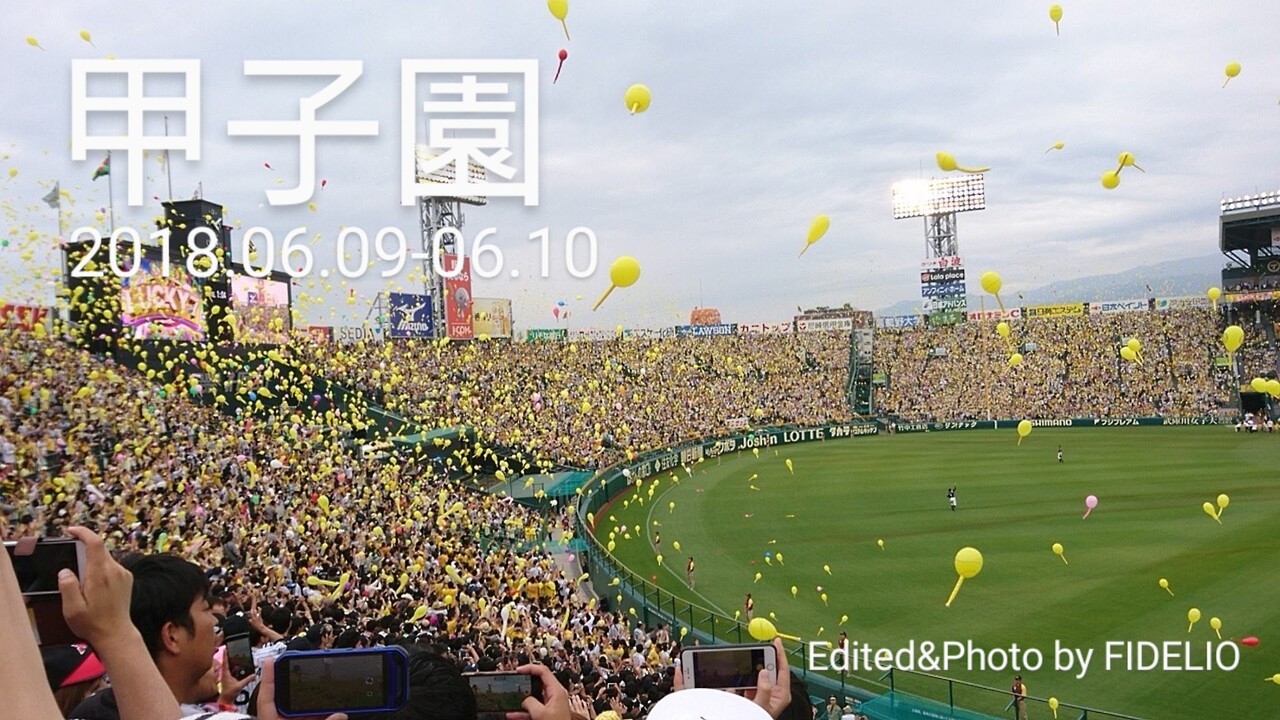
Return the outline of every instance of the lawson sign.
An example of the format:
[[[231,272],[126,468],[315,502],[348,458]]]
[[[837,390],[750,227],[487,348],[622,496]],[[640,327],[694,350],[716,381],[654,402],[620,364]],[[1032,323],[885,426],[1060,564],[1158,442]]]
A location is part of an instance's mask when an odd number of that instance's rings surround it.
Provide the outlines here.
[[[694,325],[684,325],[675,327],[675,332],[678,337],[702,337],[732,335],[737,334],[737,324],[732,324],[722,323],[720,324]]]

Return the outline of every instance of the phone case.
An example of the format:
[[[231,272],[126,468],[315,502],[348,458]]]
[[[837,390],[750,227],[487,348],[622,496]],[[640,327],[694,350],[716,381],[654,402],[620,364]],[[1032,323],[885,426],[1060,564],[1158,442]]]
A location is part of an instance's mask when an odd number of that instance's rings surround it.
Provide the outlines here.
[[[680,658],[680,670],[686,688],[698,687],[695,683],[695,664],[694,655],[715,652],[729,651],[735,649],[759,649],[765,651],[765,669],[770,672],[775,683],[777,678],[777,667],[776,648],[770,643],[745,643],[743,644],[731,644],[687,647],[682,650]],[[749,687],[755,687],[754,683]]]
[[[297,717],[324,716],[341,712],[349,715],[395,711],[402,707],[408,699],[408,653],[400,646],[382,646],[374,648],[342,649],[314,651],[286,651],[275,660],[276,704],[277,712],[282,717]],[[357,709],[339,707],[318,709],[295,710],[280,705],[280,698],[289,698],[289,663],[302,658],[350,656],[355,655],[375,655],[383,657],[389,668],[384,671],[386,682],[385,702],[382,706]]]

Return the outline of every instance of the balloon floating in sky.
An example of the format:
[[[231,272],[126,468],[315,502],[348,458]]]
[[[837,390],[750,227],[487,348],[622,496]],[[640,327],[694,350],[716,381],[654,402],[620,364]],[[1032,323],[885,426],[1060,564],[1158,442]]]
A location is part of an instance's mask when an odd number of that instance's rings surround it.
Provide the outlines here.
[[[92,43],[90,32],[86,29],[82,29],[78,32],[80,38],[84,41],[88,43],[92,46],[94,46],[93,41]]]
[[[639,263],[633,256],[622,256],[613,261],[610,267],[610,276],[611,284],[597,300],[591,310],[596,310],[607,298],[615,288],[623,288],[631,286],[639,279],[641,270]]]
[[[1011,328],[1007,322],[1002,321],[996,324],[996,333],[1002,338],[1008,338],[1011,332]]]
[[[952,155],[944,151],[938,151],[936,154],[936,161],[940,169],[947,172],[958,171],[968,173],[982,173],[991,170],[987,166],[975,168],[960,166]]]
[[[45,50],[39,43],[36,37],[32,35],[25,36],[26,43],[30,46]]]
[[[1093,509],[1097,507],[1098,499],[1096,495],[1088,495],[1085,499],[1086,510],[1082,518],[1083,519],[1087,518]]]
[[[553,80],[553,84],[557,81],[564,63],[568,56],[567,49],[561,48],[558,53],[559,64],[558,65]]]
[[[1069,564],[1064,554],[1064,548],[1062,544],[1058,543],[1053,543],[1051,547],[1053,553],[1059,556],[1063,560],[1064,564]]]
[[[1213,304],[1213,308],[1216,312],[1216,305],[1217,301],[1221,296],[1221,289],[1215,286],[1209,288],[1206,294]]]
[[[776,637],[799,641],[800,637],[779,633],[776,628],[770,620],[763,618],[755,618],[750,621],[748,628],[749,633],[753,638],[762,642],[768,642],[772,640]]]
[[[1170,588],[1168,580],[1165,578],[1160,578],[1158,582],[1159,586],[1164,589],[1172,596],[1174,595]]]
[[[1118,171],[1112,170],[1108,170],[1101,175],[1101,183],[1105,189],[1115,189],[1120,183],[1119,175]]]
[[[825,214],[818,214],[812,221],[805,240],[805,244],[798,256],[802,256],[807,249],[821,238],[828,231],[830,224],[829,217]]]
[[[1050,152],[1054,150],[1061,150],[1065,147],[1065,143],[1062,141],[1057,141],[1051,145],[1045,152],[1046,156]]]
[[[1187,616],[1189,622],[1188,633],[1190,633],[1195,623],[1199,621],[1201,617],[1201,613],[1199,609],[1194,607],[1189,609]]]
[[[949,607],[959,591],[964,579],[976,576],[981,570],[983,566],[983,558],[980,551],[972,547],[966,547],[958,551],[954,560],[954,566],[958,576],[957,582],[944,606]]]
[[[1118,156],[1118,163],[1119,163],[1117,172],[1124,167],[1133,167],[1144,173],[1146,172],[1139,166],[1137,166],[1134,156],[1130,151],[1121,151]]]
[[[624,94],[624,104],[628,110],[632,115],[647,110],[651,101],[651,94],[649,88],[642,84],[637,83],[628,87]]]
[[[570,40],[569,32],[567,28],[566,19],[568,11],[568,0],[548,0],[547,5],[548,9],[553,16],[560,21],[564,30],[566,36],[566,40]]]
[[[1002,312],[1004,311],[1003,303],[998,292],[1002,289],[1002,279],[1000,275],[994,271],[984,271],[980,277],[980,284],[984,291],[992,294],[995,298]],[[1000,332],[1000,328],[998,324],[996,332]],[[1007,335],[1002,336],[1007,337]]]
[[[1063,16],[1063,10],[1061,6],[1057,4],[1052,4],[1049,9],[1049,16],[1055,25],[1055,34],[1060,35],[1059,23]]]
[[[1023,419],[1017,424],[1018,443],[1019,447],[1022,440],[1032,432],[1032,424],[1030,420]]]
[[[1225,66],[1224,71],[1226,78],[1223,85],[1224,89],[1231,79],[1237,77],[1241,71],[1241,64],[1237,61],[1231,61]]]

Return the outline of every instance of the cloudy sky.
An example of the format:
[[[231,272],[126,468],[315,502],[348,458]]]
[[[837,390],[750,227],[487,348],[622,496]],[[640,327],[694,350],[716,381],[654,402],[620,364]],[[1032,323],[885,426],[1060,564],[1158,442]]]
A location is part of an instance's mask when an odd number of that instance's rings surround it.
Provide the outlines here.
[[[727,322],[781,321],[801,306],[852,304],[873,309],[918,295],[918,268],[925,252],[921,220],[893,221],[889,186],[899,179],[940,175],[933,153],[946,149],[963,164],[987,165],[988,210],[959,217],[960,246],[971,276],[996,268],[1012,292],[1058,280],[1214,252],[1220,197],[1280,188],[1280,53],[1275,40],[1280,4],[1252,1],[1147,0],[1066,2],[1059,37],[1042,2],[663,3],[570,1],[569,42],[542,0],[419,2],[22,3],[4,0],[0,92],[0,193],[4,300],[52,299],[54,212],[38,202],[56,178],[72,195],[75,226],[107,204],[105,181],[88,181],[102,154],[71,161],[71,60],[79,58],[196,58],[202,62],[202,160],[172,159],[174,195],[188,198],[198,182],[240,228],[263,224],[281,237],[299,224],[320,235],[313,277],[298,284],[305,323],[358,324],[379,289],[420,289],[421,278],[379,279],[380,266],[350,285],[314,277],[335,255],[334,242],[342,226],[416,228],[416,212],[399,204],[400,64],[402,59],[534,59],[539,62],[541,203],[535,208],[505,197],[468,212],[467,235],[492,226],[505,253],[503,276],[518,268],[522,278],[476,282],[476,296],[513,298],[518,328],[554,326],[550,307],[565,299],[571,328],[682,323],[695,304],[718,306]],[[291,187],[298,174],[294,139],[229,137],[227,121],[296,119],[299,97],[318,91],[326,81],[246,78],[242,62],[256,59],[363,60],[364,77],[319,113],[322,120],[378,120],[379,137],[318,140],[316,211],[266,205],[265,191]],[[148,160],[147,207],[124,207],[126,164],[118,153],[114,178],[118,224],[144,225],[158,210],[152,194],[167,195],[161,165]],[[563,266],[564,235],[578,225],[598,236],[599,267],[594,277],[576,281]],[[623,254],[640,259],[643,277],[592,314],[588,305],[607,284],[609,261]],[[1098,182],[1122,149],[1132,151],[1146,174],[1127,169],[1117,190],[1105,191]],[[637,81],[652,88],[652,108],[632,117],[622,105],[623,91]],[[526,237],[543,226],[551,228],[551,277],[539,279],[538,249]],[[797,260],[809,222],[819,212],[832,218],[827,236]],[[1223,67],[1240,60],[1244,71],[1224,89]],[[558,84],[550,83],[561,47],[570,53]],[[1066,149],[1044,154],[1059,139]]]

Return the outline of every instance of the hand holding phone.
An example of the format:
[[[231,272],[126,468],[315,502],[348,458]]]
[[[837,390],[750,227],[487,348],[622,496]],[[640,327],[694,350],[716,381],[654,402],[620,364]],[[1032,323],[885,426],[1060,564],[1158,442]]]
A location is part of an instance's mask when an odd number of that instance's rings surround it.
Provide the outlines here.
[[[69,627],[64,616],[58,582],[59,572],[64,569],[72,571],[78,578],[83,579],[82,570],[85,564],[85,545],[74,538],[26,538],[3,543],[13,565],[19,588],[25,602],[32,631],[38,645],[71,644],[81,640]]]
[[[516,672],[477,672],[464,674],[468,681],[475,696],[477,713],[499,713],[524,711],[523,701],[528,697],[543,698],[543,688],[539,676]]]
[[[776,684],[779,670],[777,649],[771,644],[746,644],[742,645],[698,646],[685,648],[682,652],[680,669],[684,688],[702,688],[744,690],[756,689],[761,669],[767,671],[770,684]]]
[[[396,711],[407,701],[409,689],[408,653],[397,645],[364,649],[285,652],[273,662],[273,688],[267,687],[267,672],[264,666],[263,690],[273,689],[274,709],[282,717],[293,717],[339,713],[351,714]]]

